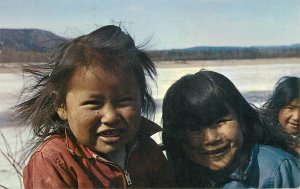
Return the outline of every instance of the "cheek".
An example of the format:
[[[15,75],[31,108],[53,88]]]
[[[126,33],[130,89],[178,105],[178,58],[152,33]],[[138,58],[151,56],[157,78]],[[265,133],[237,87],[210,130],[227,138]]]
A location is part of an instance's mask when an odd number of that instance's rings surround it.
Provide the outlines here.
[[[130,137],[135,134],[138,130],[141,123],[141,116],[140,112],[141,112],[140,108],[137,106],[132,106],[128,107],[120,108],[116,110],[119,117],[121,118],[119,122],[116,123],[123,125],[124,124],[125,124],[128,130],[127,131],[128,137]]]
[[[99,121],[99,120],[96,112],[94,112],[80,111],[75,114],[73,114],[69,115],[68,123],[69,123],[70,128],[75,136],[77,137],[75,138],[87,140],[86,138],[88,138],[90,134],[90,132],[94,129],[96,129],[95,124],[96,126]]]
[[[141,118],[140,111],[139,109],[135,109],[135,110],[126,111],[122,113],[122,116],[126,121],[127,122],[129,127],[131,128],[129,129],[137,130],[139,127]]]
[[[98,116],[96,110],[95,112],[93,111],[79,111],[75,114],[72,114],[68,117],[71,117],[72,122],[76,123],[78,125],[90,125],[87,123],[94,122],[96,121]]]
[[[201,163],[202,158],[198,158],[198,156],[202,157],[201,155],[201,151],[199,151],[199,146],[195,146],[193,145],[190,142],[182,144],[182,148],[186,155],[189,159],[195,161],[193,162],[198,162],[200,161]]]
[[[239,125],[237,124],[235,124],[233,125],[229,127],[228,126],[226,131],[224,131],[224,136],[230,141],[232,141],[232,144],[237,147],[238,147],[242,146],[243,140],[243,134],[241,129]]]
[[[119,109],[119,112],[123,118],[129,122],[134,121],[137,119],[140,119],[141,113],[141,103],[138,103],[136,104],[126,108],[123,108]]]
[[[235,142],[238,149],[243,145],[244,139],[243,133],[241,129],[240,128],[237,132],[236,137],[236,141]]]
[[[289,116],[289,113],[284,109],[282,110],[280,110],[278,116],[278,120],[281,125],[285,124]]]
[[[186,143],[191,147],[189,148],[193,148],[195,149],[199,148],[203,146],[204,140],[203,134],[199,134],[196,136],[188,136],[188,141]]]

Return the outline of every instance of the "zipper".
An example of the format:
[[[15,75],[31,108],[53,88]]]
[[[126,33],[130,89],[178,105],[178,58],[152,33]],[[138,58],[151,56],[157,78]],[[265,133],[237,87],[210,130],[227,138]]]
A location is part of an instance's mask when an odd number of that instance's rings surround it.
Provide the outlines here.
[[[131,155],[133,151],[136,147],[137,146],[137,142],[136,141],[130,149],[127,156],[125,164],[125,168],[126,170],[124,171],[125,175],[125,178],[128,186],[132,184],[131,177],[130,179],[130,174],[128,173],[127,168],[129,160],[129,158]]]
[[[132,182],[129,174],[125,169],[124,174],[125,172],[125,178],[128,186],[132,184]]]

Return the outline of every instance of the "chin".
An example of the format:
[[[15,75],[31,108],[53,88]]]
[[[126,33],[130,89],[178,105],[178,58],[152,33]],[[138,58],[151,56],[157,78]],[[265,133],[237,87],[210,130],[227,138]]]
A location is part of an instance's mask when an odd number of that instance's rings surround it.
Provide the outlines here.
[[[209,166],[208,168],[213,171],[220,171],[225,169],[229,166],[225,166],[211,165],[213,166]]]
[[[225,169],[229,167],[231,163],[231,161],[226,161],[227,160],[220,162],[221,161],[217,162],[214,162],[206,164],[209,166],[207,166],[210,170],[215,171],[220,171]]]
[[[103,154],[109,154],[114,152],[117,151],[118,147],[116,146],[108,145],[104,145],[106,146],[96,147],[98,146],[94,147],[94,149],[95,151]]]

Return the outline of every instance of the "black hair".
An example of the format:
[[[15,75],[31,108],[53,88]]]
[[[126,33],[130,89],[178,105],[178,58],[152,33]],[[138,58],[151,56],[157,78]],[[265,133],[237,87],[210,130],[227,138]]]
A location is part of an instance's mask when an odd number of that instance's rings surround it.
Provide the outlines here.
[[[293,76],[284,76],[279,79],[276,84],[274,88],[273,92],[271,96],[266,102],[263,106],[263,110],[265,114],[269,118],[268,123],[269,121],[272,125],[277,126],[278,122],[278,116],[279,112],[282,108],[286,106],[292,101],[295,99],[300,99],[300,78]]]
[[[35,148],[49,136],[56,134],[60,135],[64,135],[66,130],[69,131],[68,125],[60,118],[56,111],[58,107],[65,104],[66,96],[68,89],[68,84],[73,75],[75,69],[93,65],[97,65],[109,73],[117,71],[128,71],[128,74],[134,74],[140,87],[142,98],[142,114],[150,119],[155,114],[155,102],[151,95],[151,91],[147,81],[147,77],[153,80],[156,75],[156,69],[154,64],[146,53],[141,48],[136,46],[134,41],[128,33],[123,31],[119,26],[107,25],[96,30],[86,35],[81,36],[77,38],[69,40],[54,49],[52,55],[46,63],[37,65],[33,67],[25,69],[26,73],[33,77],[33,82],[29,81],[28,85],[24,87],[21,97],[21,102],[15,106],[16,114],[17,119],[23,124],[29,125],[32,127],[34,135],[32,140],[36,141],[33,149]]]
[[[268,127],[254,106],[248,103],[232,82],[223,75],[216,72],[204,70],[184,76],[174,83],[167,91],[163,101],[162,119],[164,131],[162,137],[168,159],[174,170],[178,181],[181,186],[189,187],[194,182],[195,178],[189,175],[196,166],[198,170],[206,169],[198,165],[193,164],[185,155],[183,148],[183,144],[186,137],[186,132],[192,130],[199,130],[203,127],[207,127],[221,118],[228,115],[232,111],[236,114],[241,128],[244,139],[239,159],[241,169],[245,168],[249,160],[250,151],[255,143],[267,144],[279,147],[296,154],[292,147],[294,140],[282,132],[275,132]],[[205,176],[205,172],[198,171],[198,179],[203,181]]]

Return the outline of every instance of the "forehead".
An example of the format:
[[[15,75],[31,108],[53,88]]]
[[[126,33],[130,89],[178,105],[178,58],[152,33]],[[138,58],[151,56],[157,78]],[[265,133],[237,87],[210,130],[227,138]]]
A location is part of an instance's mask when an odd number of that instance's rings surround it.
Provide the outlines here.
[[[104,76],[108,76],[111,78],[122,78],[134,75],[133,71],[128,69],[116,68],[106,68],[106,67],[99,64],[91,64],[89,65],[83,66],[79,66],[76,68],[74,70],[71,78],[74,79],[83,78],[81,77],[89,78],[102,79],[100,78]]]
[[[80,87],[104,87],[111,86],[109,87],[125,85],[126,86],[138,85],[138,83],[135,76],[132,72],[126,72],[119,69],[120,70],[108,70],[104,69],[100,66],[96,65],[88,65],[90,66],[79,67],[75,69],[70,80],[69,84],[69,88]]]

